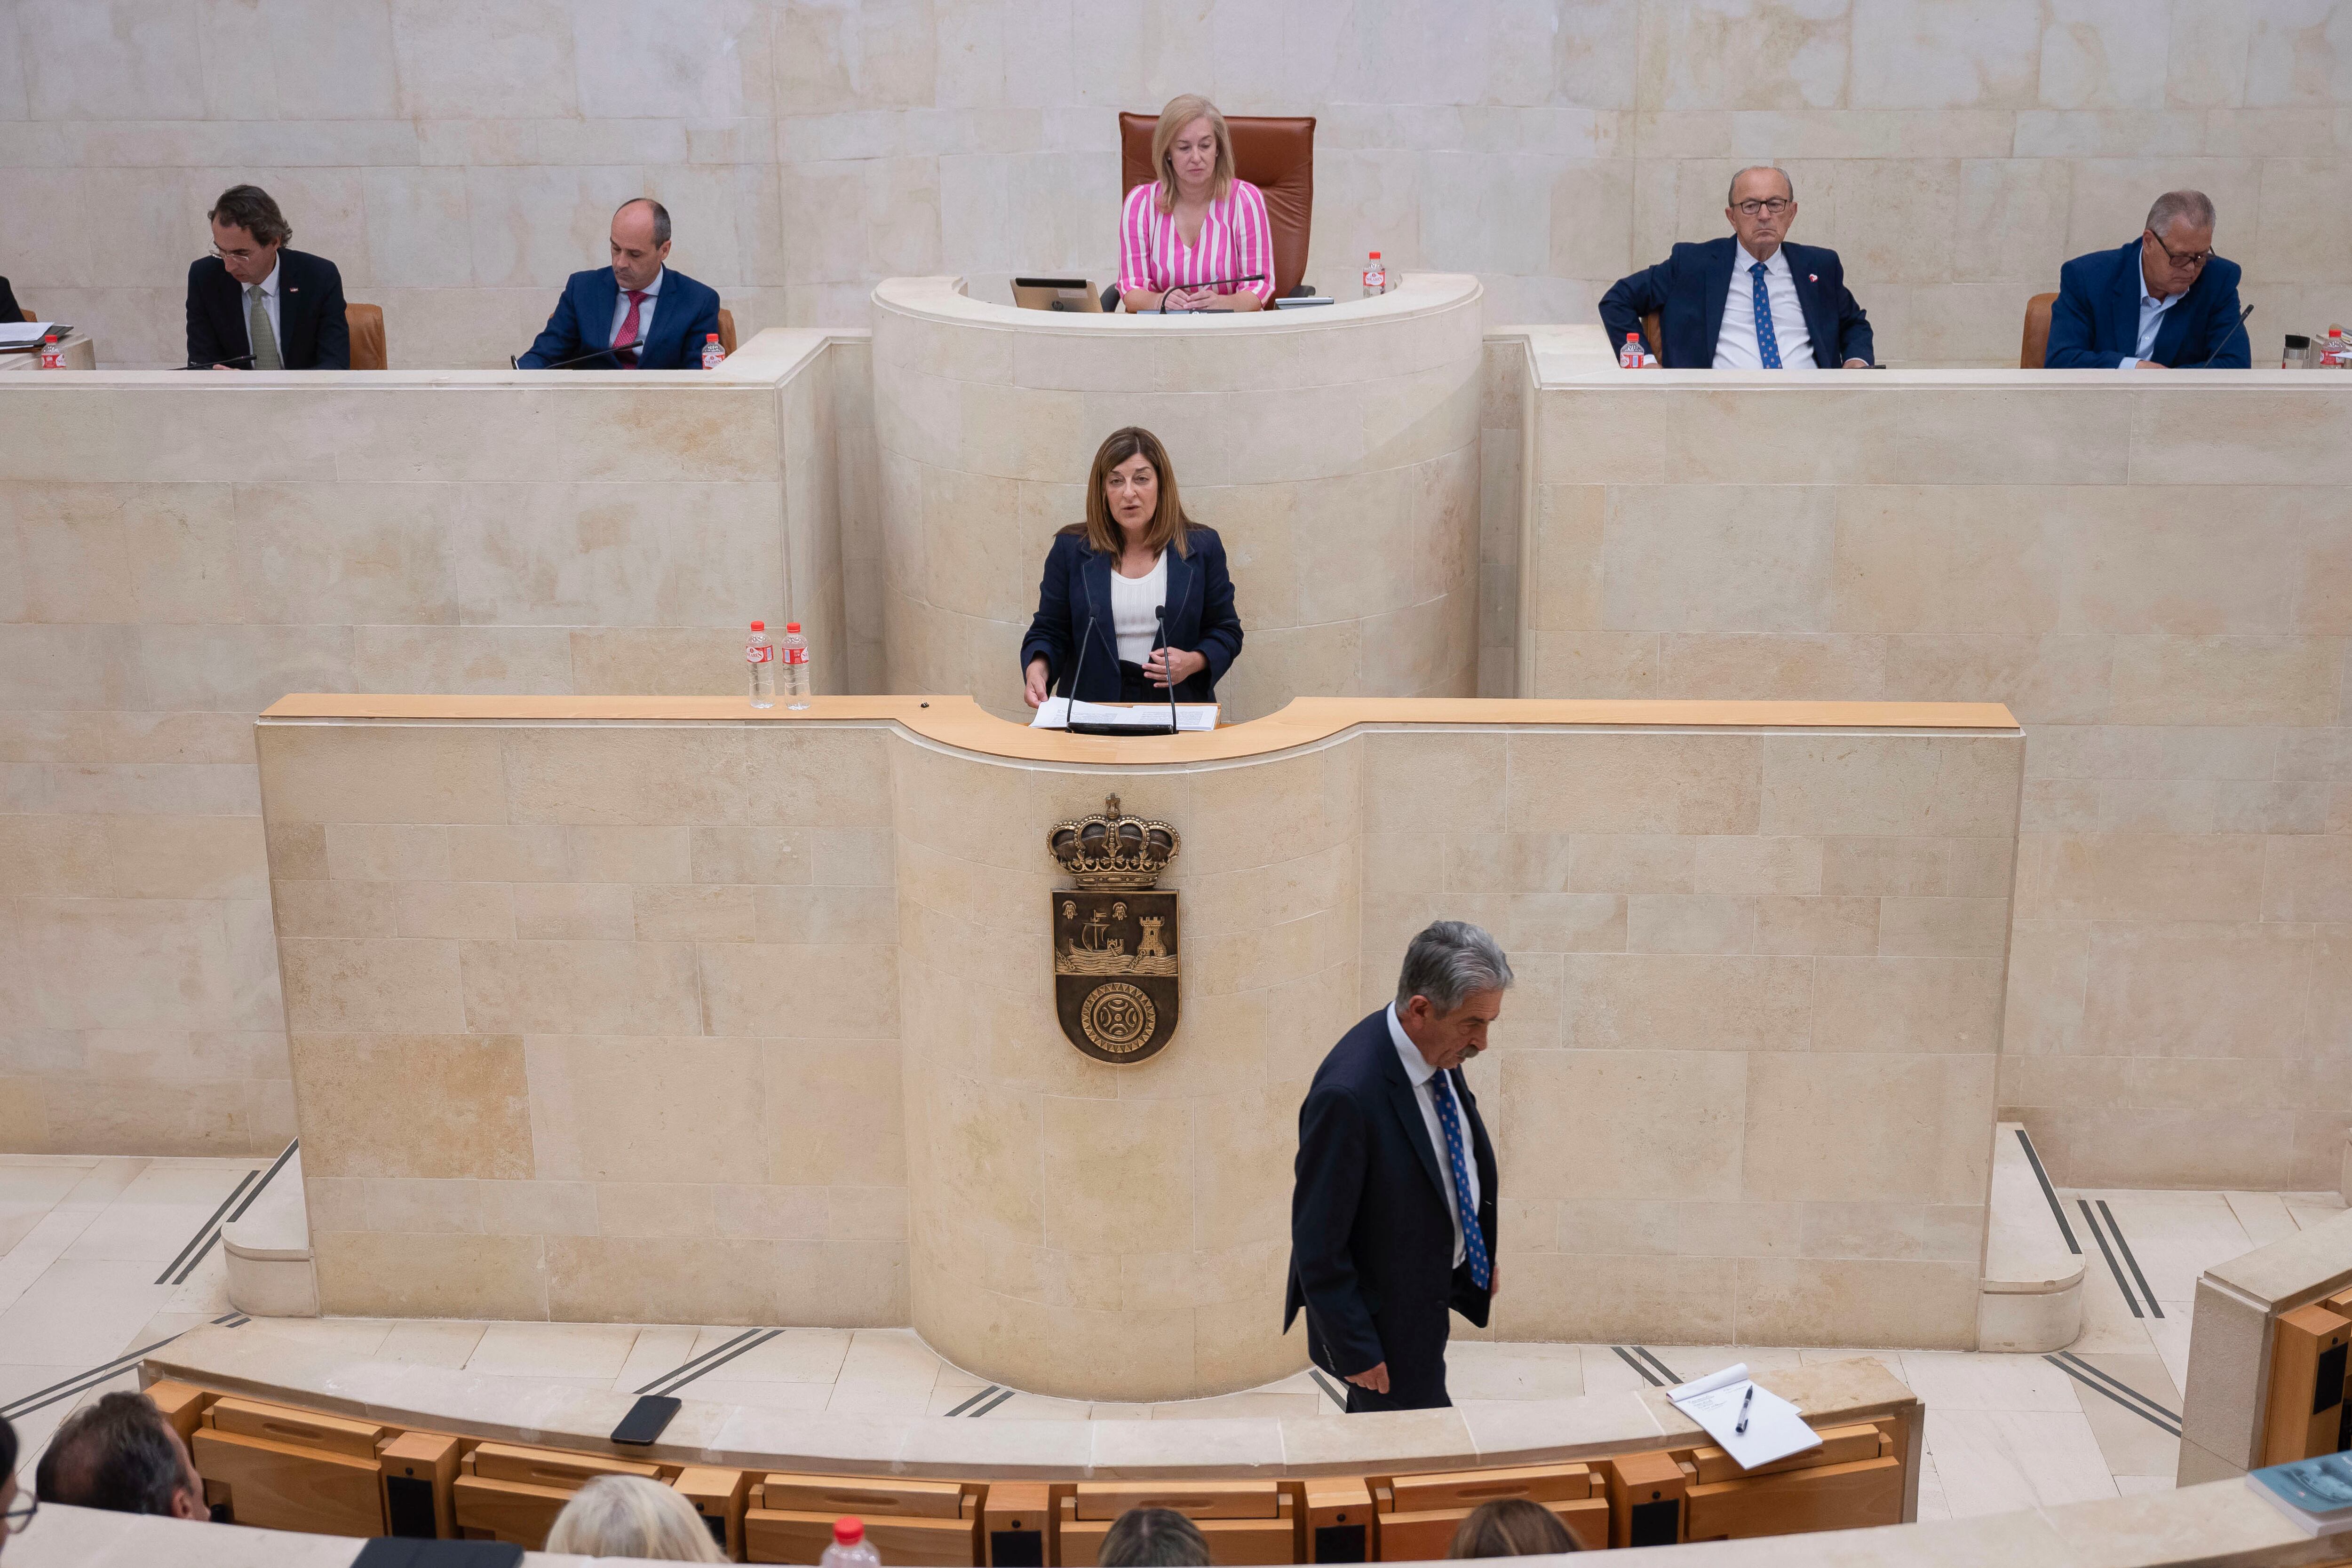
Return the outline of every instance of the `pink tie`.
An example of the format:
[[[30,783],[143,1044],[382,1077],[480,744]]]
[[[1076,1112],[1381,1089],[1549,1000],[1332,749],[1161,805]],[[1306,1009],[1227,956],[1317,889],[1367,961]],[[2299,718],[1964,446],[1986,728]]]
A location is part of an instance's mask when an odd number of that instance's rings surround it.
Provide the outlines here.
[[[639,314],[641,303],[646,297],[646,291],[631,289],[628,293],[629,306],[623,322],[612,346],[616,354],[625,350],[633,350],[636,347],[639,331]],[[633,352],[629,357],[635,359]]]

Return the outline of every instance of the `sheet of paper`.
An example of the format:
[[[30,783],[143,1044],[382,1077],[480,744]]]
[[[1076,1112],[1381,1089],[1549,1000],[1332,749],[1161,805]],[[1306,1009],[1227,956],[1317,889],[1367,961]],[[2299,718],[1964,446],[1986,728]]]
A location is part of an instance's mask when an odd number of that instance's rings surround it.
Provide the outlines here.
[[[0,322],[0,345],[12,346],[40,342],[50,330],[56,329],[56,324],[48,322]]]
[[[1791,1404],[1752,1382],[1744,1363],[1668,1390],[1668,1396],[1677,1408],[1698,1423],[1742,1469],[1749,1469],[1819,1446],[1821,1440]],[[1746,1432],[1738,1430],[1745,1406]]]
[[[1164,721],[1167,709],[1162,705],[1106,705],[1079,702],[1074,705],[1070,699],[1052,696],[1034,713],[1030,727],[1044,729],[1066,729],[1073,715],[1081,723],[1136,725]],[[1177,704],[1177,727],[1180,732],[1206,732],[1215,729],[1219,704]]]

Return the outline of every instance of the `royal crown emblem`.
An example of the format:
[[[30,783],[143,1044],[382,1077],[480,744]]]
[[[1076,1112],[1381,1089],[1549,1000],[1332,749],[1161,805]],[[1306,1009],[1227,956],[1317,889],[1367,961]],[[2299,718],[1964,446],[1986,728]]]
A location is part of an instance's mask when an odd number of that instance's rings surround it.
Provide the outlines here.
[[[1122,1065],[1143,1061],[1166,1046],[1179,1018],[1179,895],[1151,889],[1181,842],[1170,824],[1122,814],[1118,797],[1111,795],[1102,813],[1056,824],[1048,831],[1048,851],[1078,885],[1052,894],[1055,982],[1059,1019],[1066,1038],[1085,1054]]]

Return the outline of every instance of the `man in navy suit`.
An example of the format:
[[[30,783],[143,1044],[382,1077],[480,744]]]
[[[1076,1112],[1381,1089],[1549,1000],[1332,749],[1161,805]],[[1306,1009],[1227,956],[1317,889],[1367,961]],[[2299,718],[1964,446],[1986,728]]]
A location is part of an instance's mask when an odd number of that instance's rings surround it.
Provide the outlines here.
[[[1444,1359],[1451,1309],[1484,1328],[1494,1291],[1497,1172],[1493,1148],[1459,1067],[1482,1051],[1513,976],[1507,959],[1490,934],[1466,922],[1438,921],[1417,935],[1407,950],[1394,1002],[1356,1024],[1322,1061],[1302,1105],[1292,1214],[1292,1249],[1284,1328],[1306,1312],[1310,1359],[1349,1385],[1348,1412],[1448,1406]]]
[[[1674,246],[1668,260],[1620,280],[1601,298],[1600,314],[1613,348],[1642,331],[1643,315],[1660,315],[1660,358],[1668,369],[1864,368],[1873,363],[1873,333],[1864,312],[1843,285],[1841,261],[1832,250],[1785,243],[1797,214],[1792,182],[1778,168],[1758,167],[1741,171],[1732,181],[1726,213],[1737,236]]]
[[[2070,260],[2062,268],[2060,296],[2053,305],[2044,368],[2126,369],[2251,368],[2251,345],[2242,321],[2237,288],[2242,268],[2212,253],[2215,209],[2204,193],[2185,190],[2164,193],[2151,207],[2142,235],[2117,250],[2094,253]]]
[[[671,221],[661,203],[639,197],[623,204],[614,214],[610,236],[612,266],[571,275],[556,309],[530,349],[515,361],[519,368],[549,368],[573,361],[568,368],[667,370],[701,368],[707,337],[719,331],[717,291],[665,266],[671,246]]]
[[[215,253],[191,264],[185,302],[188,364],[220,369],[349,370],[349,329],[339,269],[323,257],[284,248],[293,231],[272,197],[257,185],[241,184],[224,192],[209,214]]]

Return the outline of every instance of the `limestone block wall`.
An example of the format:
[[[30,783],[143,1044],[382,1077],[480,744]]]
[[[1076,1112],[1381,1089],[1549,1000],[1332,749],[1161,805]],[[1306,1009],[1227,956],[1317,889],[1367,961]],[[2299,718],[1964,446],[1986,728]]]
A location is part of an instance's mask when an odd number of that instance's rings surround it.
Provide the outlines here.
[[[1026,721],[1017,651],[1038,602],[1040,571],[1056,529],[1083,519],[1086,476],[1102,438],[1127,423],[1152,429],[1167,446],[1188,514],[1223,538],[1247,638],[1218,695],[1234,718],[1258,717],[1297,695],[1466,696],[1476,691],[1482,348],[1475,280],[1435,274],[1408,279],[1390,297],[1317,310],[1205,319],[1149,319],[1021,311],[967,298],[954,278],[892,279],[876,292],[875,388],[885,541],[883,626],[890,691],[969,694],[995,713]]]
[[[720,374],[575,378],[481,371],[217,378],[126,372],[0,378],[0,1151],[169,1154],[275,1153],[295,1125],[251,738],[253,716],[289,690],[654,693],[740,690],[743,624],[799,612],[814,635],[819,686],[833,691],[855,680],[847,611],[873,582],[870,400],[863,340],[781,331],[745,345]]]
[[[2352,447],[2352,389],[2326,377],[2277,372],[2126,383],[2095,372],[1790,380],[1652,373],[1632,386],[1607,362],[1597,328],[1530,333],[1526,371],[1536,465],[1523,530],[1518,691],[1528,695],[2002,700],[2029,731],[2001,1081],[2002,1116],[2025,1122],[2057,1181],[2090,1186],[2332,1187],[2352,1107],[2352,516],[2340,455]],[[1914,895],[1946,894],[1947,867],[1884,867]]]

